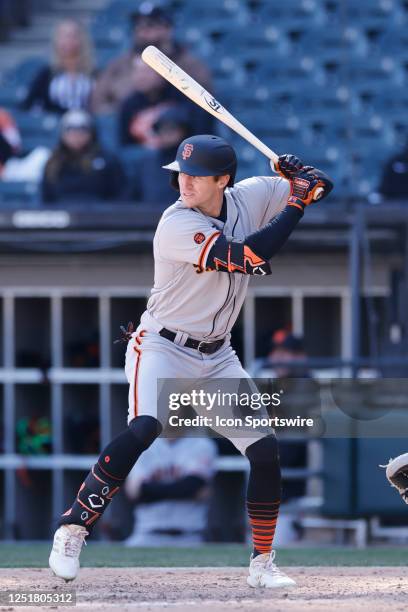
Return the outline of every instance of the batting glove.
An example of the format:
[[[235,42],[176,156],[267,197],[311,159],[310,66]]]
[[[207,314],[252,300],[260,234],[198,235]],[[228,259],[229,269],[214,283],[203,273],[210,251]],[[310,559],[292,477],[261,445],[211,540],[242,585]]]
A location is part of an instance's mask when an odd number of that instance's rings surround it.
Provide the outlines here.
[[[285,155],[280,155],[276,164],[272,161],[270,162],[272,170],[278,173],[284,178],[289,180],[292,178],[304,168],[304,166],[301,160],[295,156],[291,154],[283,154]]]
[[[291,191],[288,200],[288,205],[296,207],[303,211],[306,206],[310,205],[314,201],[321,200],[329,194],[333,188],[333,184],[329,177],[319,170],[310,166],[304,166],[303,169],[290,179]]]

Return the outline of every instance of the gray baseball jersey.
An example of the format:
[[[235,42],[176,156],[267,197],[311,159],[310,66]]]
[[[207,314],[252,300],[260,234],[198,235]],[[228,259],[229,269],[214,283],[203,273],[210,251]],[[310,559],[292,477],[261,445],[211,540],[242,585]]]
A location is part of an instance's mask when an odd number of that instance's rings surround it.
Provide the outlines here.
[[[154,239],[154,284],[145,315],[142,315],[141,323],[152,318],[162,326],[174,331],[181,331],[196,339],[216,340],[227,335],[233,327],[242,306],[249,281],[249,275],[206,270],[206,262],[209,251],[221,232],[229,239],[243,240],[247,235],[262,227],[285,207],[290,191],[289,182],[282,178],[274,177],[253,177],[242,181],[225,191],[227,207],[226,222],[207,216],[197,209],[188,209],[180,199],[165,211],[158,225]]]

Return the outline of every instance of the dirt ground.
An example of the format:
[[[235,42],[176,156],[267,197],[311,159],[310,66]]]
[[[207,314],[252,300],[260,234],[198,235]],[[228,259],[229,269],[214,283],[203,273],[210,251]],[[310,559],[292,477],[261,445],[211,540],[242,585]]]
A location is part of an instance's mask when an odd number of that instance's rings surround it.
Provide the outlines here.
[[[71,588],[75,589],[77,600],[76,609],[83,611],[106,611],[121,610],[185,612],[189,609],[206,612],[230,611],[235,610],[257,612],[271,609],[275,612],[325,612],[331,610],[338,612],[359,612],[366,608],[373,612],[385,612],[406,611],[408,598],[408,579],[406,568],[396,567],[333,568],[329,567],[316,567],[306,568],[290,567],[286,572],[297,581],[298,587],[285,590],[253,589],[246,585],[246,568],[142,568],[84,568],[77,579],[66,586],[64,582],[54,577],[48,569],[0,569],[0,590],[22,590],[34,592],[40,590],[59,592]],[[50,606],[15,607],[3,605],[0,610],[68,610],[73,608]]]

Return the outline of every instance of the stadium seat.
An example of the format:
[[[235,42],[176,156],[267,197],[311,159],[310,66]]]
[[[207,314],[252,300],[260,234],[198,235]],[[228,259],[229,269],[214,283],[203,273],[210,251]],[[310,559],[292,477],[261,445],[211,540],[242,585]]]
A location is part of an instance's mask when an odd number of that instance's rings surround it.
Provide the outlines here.
[[[125,147],[118,151],[118,154],[124,170],[126,177],[130,180],[134,181],[135,175],[135,168],[143,157],[145,152],[143,147],[135,145]]]
[[[96,48],[96,64],[98,70],[102,70],[106,67],[109,62],[115,58],[120,54],[120,50],[115,47],[109,47],[105,48]]]
[[[362,83],[354,83],[352,90],[353,99],[359,112],[363,113],[370,112],[375,112],[385,114],[389,111],[402,111],[408,107],[408,92],[405,86],[393,85],[384,88],[384,82],[373,80],[366,80]]]
[[[394,112],[388,111],[386,116],[384,118],[384,122],[389,132],[389,142],[393,144],[394,148],[398,149],[406,145],[408,141],[408,118],[406,110],[398,110]]]
[[[29,85],[38,72],[40,68],[45,65],[44,58],[40,57],[32,57],[32,58],[25,60],[21,62],[11,69],[7,71],[4,77],[5,81],[10,83],[19,84],[19,85],[24,84]]]
[[[295,57],[280,58],[278,62],[271,62],[269,58],[265,58],[258,64],[256,72],[254,72],[254,81],[272,83],[276,81],[282,86],[282,84],[296,81],[300,89],[312,83],[317,84],[323,80],[323,76],[321,68],[314,58],[306,56],[301,60]]]
[[[400,3],[393,0],[344,0],[344,8],[349,22],[352,21],[356,22],[369,23],[371,27],[382,27],[386,24],[395,25],[403,18],[404,14]]]
[[[101,25],[128,24],[131,13],[134,13],[137,7],[133,0],[114,0],[97,13],[95,21]]]
[[[44,59],[37,57],[33,57],[18,64],[4,73],[0,85],[0,105],[11,108],[17,108],[26,95],[29,85],[38,71],[44,64]]]
[[[221,52],[228,53],[234,52],[240,55],[246,51],[251,50],[260,54],[268,54],[269,58],[278,55],[283,55],[289,51],[289,45],[284,35],[276,25],[261,25],[254,27],[241,26],[230,28],[221,35],[214,43],[214,48],[217,53]]]
[[[51,148],[56,144],[58,137],[58,131],[59,119],[55,115],[41,112],[28,112],[15,109],[12,113],[21,134],[22,140],[23,152],[28,152],[39,146],[43,146]]]
[[[344,86],[340,86],[333,88],[317,88],[311,84],[310,85],[296,91],[292,97],[292,106],[295,112],[308,114],[309,113],[324,113],[341,112],[347,110],[350,100],[351,92],[349,88]]]
[[[125,26],[120,23],[108,25],[103,25],[99,22],[95,22],[91,29],[91,35],[96,48],[100,48],[105,49],[105,48],[119,50],[128,44],[130,36],[129,27]]]
[[[324,21],[324,14],[321,9],[320,2],[313,0],[289,0],[281,3],[266,1],[261,4],[256,14],[256,20],[260,23],[270,25],[275,25],[279,24],[280,29],[285,30],[301,27],[309,27],[322,25]]]
[[[25,207],[31,207],[38,204],[38,187],[36,183],[20,182],[11,182],[0,181],[0,202],[7,204],[18,204],[20,208],[23,203]]]
[[[335,26],[319,27],[309,28],[305,26],[296,32],[296,36],[291,46],[292,52],[305,53],[306,49],[308,55],[315,57],[317,61],[326,57],[330,57],[333,52],[339,56],[346,54],[348,59],[352,60],[356,57],[362,57],[366,56],[367,41],[360,29],[348,24],[339,24]]]
[[[102,146],[108,150],[113,152],[117,150],[119,146],[118,141],[118,118],[117,114],[114,113],[110,114],[96,115],[94,119],[95,119],[96,128],[99,140]]]
[[[178,21],[186,23],[188,22],[193,23],[199,20],[199,22],[212,20],[215,24],[229,20],[231,24],[238,23],[247,23],[249,19],[249,13],[247,8],[244,3],[239,0],[207,0],[204,2],[185,2],[178,14]]]
[[[10,110],[18,107],[26,95],[27,89],[24,85],[16,85],[16,83],[12,83],[8,82],[6,83],[2,82],[0,85],[0,106],[9,108]]]
[[[395,58],[387,55],[383,55],[375,61],[367,60],[355,60],[347,64],[345,74],[346,78],[352,83],[361,85],[372,81],[377,81],[377,83],[382,83],[384,87],[387,87],[403,83],[403,72]]]

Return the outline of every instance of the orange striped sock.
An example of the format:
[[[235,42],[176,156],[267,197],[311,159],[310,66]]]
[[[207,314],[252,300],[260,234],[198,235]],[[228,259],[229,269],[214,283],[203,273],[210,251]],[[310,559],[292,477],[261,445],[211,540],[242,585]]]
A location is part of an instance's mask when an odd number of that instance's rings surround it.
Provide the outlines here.
[[[272,549],[272,545],[279,511],[280,501],[270,502],[252,502],[247,499],[247,509],[249,517],[249,521],[251,526],[254,550],[254,557],[259,554],[270,553]]]

